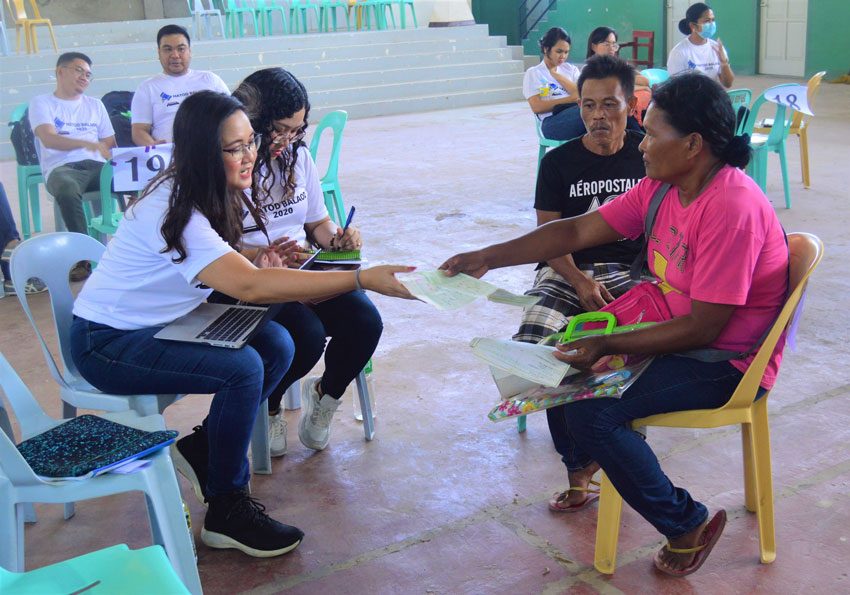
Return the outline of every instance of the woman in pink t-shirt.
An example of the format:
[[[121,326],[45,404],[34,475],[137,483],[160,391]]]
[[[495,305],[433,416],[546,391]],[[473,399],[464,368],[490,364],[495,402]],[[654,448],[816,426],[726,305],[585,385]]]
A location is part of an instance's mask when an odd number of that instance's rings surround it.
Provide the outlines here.
[[[441,267],[451,274],[463,272],[479,277],[492,268],[542,261],[588,247],[641,235],[649,202],[663,182],[671,185],[659,207],[647,248],[647,261],[675,318],[650,327],[616,335],[588,337],[564,345],[555,357],[585,370],[606,354],[656,354],[653,362],[620,399],[603,398],[580,401],[564,407],[564,422],[575,444],[561,455],[567,463],[570,487],[559,501],[559,511],[576,512],[598,497],[589,488],[592,476],[602,467],[623,498],[670,541],[654,557],[657,570],[680,577],[700,568],[725,525],[725,511],[719,510],[710,521],[707,508],[682,488],[674,486],[661,469],[657,458],[642,436],[630,429],[632,420],[659,413],[720,407],[730,398],[752,358],[707,362],[681,353],[706,348],[750,353],[776,318],[787,293],[788,254],[783,231],[769,202],[756,184],[739,169],[750,161],[748,138],[735,136],[735,115],[727,95],[717,82],[696,73],[677,75],[656,89],[645,120],[646,136],[641,145],[648,176],[622,196],[591,213],[549,223],[518,239],[452,257]],[[781,357],[781,345],[774,355],[763,378],[761,395],[772,387]],[[581,104],[580,110],[605,109],[601,106]]]

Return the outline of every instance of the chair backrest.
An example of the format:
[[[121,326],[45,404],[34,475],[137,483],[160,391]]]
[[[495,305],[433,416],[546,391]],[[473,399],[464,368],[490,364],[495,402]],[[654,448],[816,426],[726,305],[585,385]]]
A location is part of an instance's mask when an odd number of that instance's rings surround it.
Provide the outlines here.
[[[654,31],[644,30],[633,30],[633,41],[619,45],[621,49],[630,47],[632,51],[632,56],[631,60],[632,64],[637,66],[641,65],[645,66],[652,67],[654,58]],[[639,48],[646,47],[649,54],[645,60],[639,59]]]
[[[810,108],[813,107],[814,100],[819,90],[821,82],[827,71],[820,71],[811,77],[807,83],[807,100]],[[800,127],[804,118],[806,115],[801,112],[794,110],[791,117],[790,130],[796,132]]]
[[[22,440],[44,432],[57,424],[55,420],[47,416],[29,390],[4,356],[0,353],[0,387],[16,417],[21,428]],[[4,432],[0,432],[0,471],[15,485],[36,485],[41,483],[16,447],[13,438]],[[4,407],[0,400],[0,410]]]
[[[662,83],[669,79],[669,72],[663,68],[648,68],[639,72],[648,79],[650,86]]]
[[[70,382],[82,380],[70,354],[70,331],[74,298],[69,284],[69,271],[79,261],[99,261],[106,247],[92,237],[83,234],[67,232],[59,232],[36,236],[19,244],[13,252],[10,264],[12,279],[21,305],[35,331],[50,371],[57,383],[67,387]],[[41,279],[48,289],[64,372],[60,371],[35,320],[29,304],[29,297],[24,290],[26,282],[33,277]]]
[[[813,234],[795,232],[787,234],[790,257],[789,276],[789,295],[779,315],[733,395],[722,409],[744,409],[750,407],[759,383],[764,375],[764,371],[784,330],[796,316],[810,276],[822,259],[824,249],[821,240]]]
[[[786,118],[787,110],[785,105],[776,104],[776,108],[773,125],[771,127],[766,143],[770,147],[777,146],[787,138],[790,122]],[[761,108],[768,101],[767,97],[771,94],[775,95],[777,89],[790,86],[794,86],[794,84],[781,84],[766,89],[753,103],[742,131],[751,135],[758,120],[758,115]]]
[[[11,14],[16,24],[20,24],[29,19],[23,0],[7,0],[10,14]]]
[[[10,125],[20,121],[22,118],[28,107],[28,103],[24,103],[15,107],[11,113],[9,123]]]
[[[29,0],[29,3],[33,14],[33,18],[36,19],[42,19],[39,8],[35,0]]]
[[[333,136],[331,152],[327,169],[325,173],[321,178],[337,179],[338,169],[342,138],[344,129],[348,118],[347,112],[342,110],[337,110],[327,114],[321,119],[314,132],[309,149],[314,161],[317,159],[320,140],[322,134],[325,129],[331,129]]]
[[[733,89],[726,91],[729,97],[736,115],[736,135],[740,135],[743,131],[749,114],[749,109],[752,93],[750,89],[743,88],[739,89]]]

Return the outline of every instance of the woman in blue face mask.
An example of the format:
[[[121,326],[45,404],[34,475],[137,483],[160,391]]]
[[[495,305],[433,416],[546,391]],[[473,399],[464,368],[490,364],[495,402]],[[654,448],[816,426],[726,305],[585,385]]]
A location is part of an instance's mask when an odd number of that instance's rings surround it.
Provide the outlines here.
[[[702,73],[721,83],[725,88],[731,88],[734,80],[734,74],[730,66],[728,56],[721,41],[716,38],[717,27],[713,10],[706,3],[695,3],[688,8],[685,18],[679,21],[678,28],[686,37],[673,47],[668,57],[667,68],[671,76],[684,71],[694,70]]]

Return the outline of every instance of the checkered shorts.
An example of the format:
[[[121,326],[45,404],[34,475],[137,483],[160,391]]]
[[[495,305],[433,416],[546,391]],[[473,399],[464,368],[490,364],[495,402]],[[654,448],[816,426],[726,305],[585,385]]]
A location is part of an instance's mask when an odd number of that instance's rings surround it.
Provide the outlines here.
[[[513,340],[518,341],[535,343],[552,334],[561,331],[567,326],[569,318],[585,311],[573,287],[549,266],[544,266],[538,273],[533,287],[524,294],[543,298],[538,304],[525,308],[518,332],[513,336]],[[603,284],[615,298],[626,292],[634,283],[630,277],[630,265],[618,263],[594,263],[578,266],[583,271],[592,271],[594,279]]]

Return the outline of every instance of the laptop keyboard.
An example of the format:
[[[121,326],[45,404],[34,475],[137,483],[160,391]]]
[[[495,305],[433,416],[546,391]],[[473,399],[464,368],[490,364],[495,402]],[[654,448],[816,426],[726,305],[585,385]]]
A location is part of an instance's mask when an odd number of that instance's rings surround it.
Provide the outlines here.
[[[234,307],[227,310],[202,331],[196,338],[212,341],[235,341],[245,334],[248,329],[265,314],[264,310],[255,309],[237,308]]]

